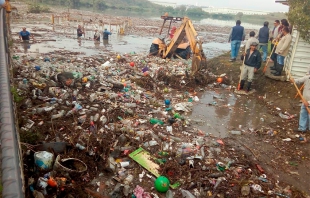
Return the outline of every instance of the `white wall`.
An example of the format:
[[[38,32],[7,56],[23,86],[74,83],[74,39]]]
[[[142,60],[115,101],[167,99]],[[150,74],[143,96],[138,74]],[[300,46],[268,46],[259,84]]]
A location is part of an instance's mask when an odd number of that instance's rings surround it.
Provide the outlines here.
[[[292,32],[292,41],[291,45],[290,52],[286,58],[285,63],[285,70],[290,71],[293,77],[301,77],[305,75],[308,71],[308,69],[310,65],[310,58],[309,54],[310,50],[310,44],[304,41],[300,36],[299,32],[294,28]]]
[[[269,13],[261,11],[244,10],[239,9],[223,8],[203,8],[203,10],[210,13],[225,14],[236,14],[240,12],[241,12],[246,15],[266,15]]]

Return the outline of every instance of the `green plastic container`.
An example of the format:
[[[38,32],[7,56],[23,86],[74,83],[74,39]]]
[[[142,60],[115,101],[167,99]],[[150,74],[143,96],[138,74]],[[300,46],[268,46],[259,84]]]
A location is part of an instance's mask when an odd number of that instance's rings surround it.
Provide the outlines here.
[[[163,176],[161,176],[157,178],[154,183],[155,189],[159,192],[164,193],[168,191],[169,190],[169,186],[170,184],[169,179]]]

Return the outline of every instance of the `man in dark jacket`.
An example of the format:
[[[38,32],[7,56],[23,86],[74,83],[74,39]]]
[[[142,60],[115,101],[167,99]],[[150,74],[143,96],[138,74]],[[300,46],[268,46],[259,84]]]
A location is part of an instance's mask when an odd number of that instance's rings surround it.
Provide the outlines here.
[[[106,29],[104,29],[103,34],[103,40],[108,40],[109,39],[109,35],[113,34]]]
[[[241,41],[244,41],[245,37],[245,33],[244,28],[245,27],[241,26],[241,21],[239,20],[236,21],[236,26],[232,27],[231,31],[229,35],[229,41],[227,42],[231,42],[231,57],[230,61],[235,61],[237,56],[238,56],[239,48],[240,50]]]
[[[265,25],[261,28],[260,28],[258,36],[259,44],[259,50],[262,49],[263,53],[263,58],[262,58],[264,62],[266,61],[267,57],[268,44],[270,32],[269,27],[268,29],[269,22],[265,21],[264,24]]]
[[[244,85],[246,80],[246,78],[248,82],[246,91],[249,92],[251,87],[253,76],[254,78],[254,73],[259,69],[261,65],[261,61],[262,61],[260,52],[256,48],[258,44],[259,43],[253,42],[250,47],[251,48],[246,51],[245,58],[244,55],[243,54],[241,58],[243,61],[244,57],[245,59],[241,74],[240,90],[243,90]]]
[[[78,38],[83,37],[81,36],[85,33],[82,31],[82,29],[81,25],[78,25],[77,32],[77,36]]]

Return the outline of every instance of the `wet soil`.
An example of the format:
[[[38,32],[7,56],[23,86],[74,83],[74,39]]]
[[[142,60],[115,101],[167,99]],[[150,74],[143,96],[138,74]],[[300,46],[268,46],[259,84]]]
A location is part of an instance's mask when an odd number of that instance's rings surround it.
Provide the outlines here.
[[[263,167],[276,175],[276,178],[280,181],[286,182],[309,194],[310,192],[310,186],[307,181],[309,177],[309,167],[310,163],[309,152],[310,147],[309,142],[303,143],[295,135],[302,135],[309,140],[309,133],[302,134],[294,132],[298,127],[298,117],[288,120],[283,119],[279,117],[279,113],[287,112],[292,115],[299,114],[300,106],[300,99],[295,96],[297,92],[293,85],[289,82],[278,81],[265,77],[262,71],[264,66],[263,63],[261,68],[255,75],[252,86],[257,92],[250,96],[242,96],[237,99],[234,109],[238,111],[231,117],[229,128],[246,132],[240,136],[234,136],[235,139],[247,148],[252,151],[254,155]],[[233,63],[229,62],[229,52],[209,61],[209,69],[218,74],[225,73],[231,81],[231,85],[237,86],[239,79],[241,59]],[[286,142],[282,140],[286,138],[291,138],[292,142]],[[275,135],[270,135],[269,130],[274,131]],[[241,128],[236,127],[241,124]],[[264,121],[260,120],[262,117]]]

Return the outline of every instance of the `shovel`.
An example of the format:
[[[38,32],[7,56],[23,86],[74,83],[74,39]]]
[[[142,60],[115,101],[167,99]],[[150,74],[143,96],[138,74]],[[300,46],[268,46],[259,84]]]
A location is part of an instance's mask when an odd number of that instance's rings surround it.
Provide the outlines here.
[[[264,67],[263,72],[264,73],[265,73],[270,60],[273,53],[277,45],[277,43],[275,43],[273,48],[267,61]]]
[[[301,92],[295,82],[290,73],[288,73],[288,74],[290,78],[292,82],[293,80],[293,83],[297,91],[297,92],[306,108],[308,112],[308,114],[310,114],[310,110],[308,106],[304,104],[307,104],[307,102],[302,95]]]

